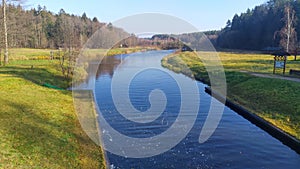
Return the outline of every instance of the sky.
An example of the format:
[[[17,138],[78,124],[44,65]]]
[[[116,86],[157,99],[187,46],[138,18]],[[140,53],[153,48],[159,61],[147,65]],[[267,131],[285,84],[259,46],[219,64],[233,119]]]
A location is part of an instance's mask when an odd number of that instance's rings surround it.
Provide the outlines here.
[[[68,13],[82,16],[81,15],[85,12],[89,18],[97,17],[100,22],[113,22],[127,16],[144,13],[160,13],[175,16],[188,22],[201,31],[214,30],[218,30],[224,27],[228,19],[232,19],[235,14],[239,14],[246,11],[249,7],[251,9],[256,6],[267,2],[267,0],[188,0],[183,0],[179,1],[171,0],[129,0],[125,1],[117,0],[76,0],[27,0],[24,6],[29,9],[31,8],[35,8],[39,5],[44,6],[52,12],[57,13],[60,9],[64,9]]]

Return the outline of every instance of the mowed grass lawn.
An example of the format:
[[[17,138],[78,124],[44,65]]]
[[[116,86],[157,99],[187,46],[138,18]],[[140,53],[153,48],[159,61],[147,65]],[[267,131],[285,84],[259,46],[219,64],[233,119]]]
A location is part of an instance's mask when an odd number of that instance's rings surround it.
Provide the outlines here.
[[[272,74],[273,73],[274,57],[274,56],[266,54],[256,54],[234,53],[229,53],[221,52],[219,53],[218,54],[220,59],[223,65],[226,70],[245,71],[261,73]],[[300,70],[300,56],[298,56],[296,61],[294,61],[294,56],[289,56],[287,61],[286,68],[286,74],[284,75],[288,75],[290,69],[296,69]],[[276,72],[278,75],[282,75],[283,69],[277,69]],[[199,56],[201,56],[201,53],[199,53]]]
[[[13,49],[9,49],[9,54],[10,60],[31,60],[48,59],[50,56],[50,51],[55,52],[59,50],[43,49],[39,49],[21,48],[11,48]],[[2,55],[3,58],[3,55],[2,53]],[[3,52],[3,50],[1,51]]]
[[[43,60],[21,60],[13,59],[6,67],[0,66],[0,168],[98,168],[105,168],[105,164],[101,148],[91,141],[81,128],[74,109],[72,95],[71,91],[61,90],[57,90],[44,87],[42,84],[46,83],[57,86],[61,88],[66,88],[70,82],[62,77],[61,73],[57,68],[57,61]],[[46,55],[47,51],[44,54],[41,50],[23,49],[18,53],[23,53],[28,58],[41,56],[40,54]],[[16,54],[11,57],[20,57]]]
[[[259,54],[226,53],[222,52],[218,54],[220,59],[225,70],[227,85],[227,97],[236,103],[241,105],[247,109],[265,119],[276,126],[299,139],[300,139],[300,83],[285,80],[257,77],[256,77],[244,72],[257,72],[271,75],[273,72],[273,56],[269,55]],[[186,64],[192,71],[196,79],[200,79],[209,85],[209,79],[204,65],[202,61],[208,53],[198,53],[198,55],[191,52],[182,53],[171,55],[163,59],[162,64],[168,68],[176,71],[185,73],[186,71],[182,64]],[[294,62],[294,57],[289,57],[287,64],[287,75],[290,68],[300,70],[300,57]],[[277,71],[278,74],[282,73],[282,69]]]

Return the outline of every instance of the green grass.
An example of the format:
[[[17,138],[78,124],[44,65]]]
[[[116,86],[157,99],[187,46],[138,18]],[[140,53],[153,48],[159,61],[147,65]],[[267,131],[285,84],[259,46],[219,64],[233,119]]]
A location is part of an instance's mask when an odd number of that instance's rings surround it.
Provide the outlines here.
[[[59,61],[57,60],[17,60],[13,61],[10,61],[10,64],[2,68],[1,67],[0,73],[5,74],[7,74],[17,76],[30,81],[39,85],[42,85],[46,83],[63,88],[67,88],[70,84],[70,79],[65,79],[62,75],[59,65]]]
[[[273,56],[266,54],[255,54],[235,53],[229,53],[222,52],[218,53],[224,67],[227,70],[245,71],[261,73],[273,73],[273,67],[274,61]],[[294,61],[294,56],[289,56],[287,62],[286,70],[286,74],[288,74],[290,69],[296,69],[300,70],[300,61],[299,56],[297,60],[298,61]],[[276,74],[282,74],[282,69],[278,69]]]
[[[91,111],[92,103],[86,102],[86,98],[91,98],[90,93],[83,93],[79,97],[81,101],[79,108],[85,110],[85,112],[90,112],[88,118],[82,118],[80,124],[73,105],[73,99],[71,91],[50,89],[43,85],[47,84],[65,89],[69,87],[72,79],[64,77],[60,71],[59,60],[50,60],[50,50],[46,49],[29,49],[19,48],[19,49],[9,49],[9,57],[10,61],[8,65],[0,67],[0,145],[0,168],[101,168],[105,168],[104,156],[101,147],[97,146],[85,133],[81,128],[81,124],[86,128],[93,129],[97,127],[93,120],[95,114]],[[104,55],[107,50],[103,49],[88,49],[84,53],[88,58],[92,60]],[[113,55],[148,50],[145,48],[127,48],[125,49],[113,49],[109,51],[107,55]],[[99,144],[99,140],[97,140],[95,130],[89,130],[87,134],[95,141]]]
[[[141,47],[135,47],[133,48],[114,48],[110,50],[107,52],[107,56],[111,56],[123,54],[126,54],[138,52],[149,50],[157,49],[157,48]]]
[[[58,50],[44,49],[39,49],[21,48],[11,48],[13,49],[9,49],[9,59],[12,60],[34,60],[49,59],[50,57],[50,51],[52,51],[54,52]],[[2,55],[3,58],[3,53]],[[3,50],[1,51],[3,52]]]
[[[81,54],[84,55],[86,60],[93,60],[102,59],[103,56],[108,55],[106,56],[111,56],[123,54],[127,54],[131,53],[144,51],[151,50],[157,50],[157,48],[141,47],[135,47],[131,48],[121,48],[103,49],[87,49],[83,50]]]
[[[86,134],[82,130],[74,110],[72,94],[70,91],[49,89],[41,85],[47,83],[63,88],[67,88],[69,79],[64,79],[56,67],[56,61],[44,60],[12,60],[8,66],[4,67],[0,67],[0,133],[0,168],[97,168],[105,168],[103,154],[101,148],[91,141]],[[23,55],[27,57],[31,57],[35,53],[31,50],[27,50],[33,53]],[[37,55],[41,55],[40,50],[37,50]]]
[[[269,55],[255,54],[248,54],[226,53],[223,52],[218,54],[225,70],[227,85],[227,97],[236,103],[241,105],[252,112],[260,116],[276,126],[299,139],[300,139],[300,83],[278,79],[274,79],[251,76],[247,73],[244,73],[240,71],[256,72],[270,74],[273,72],[273,57]],[[177,72],[181,72],[185,74],[186,70],[182,66],[183,63],[187,65],[192,71],[195,78],[209,84],[209,79],[204,65],[201,59],[208,59],[204,57],[207,53],[199,53],[199,55],[189,52],[185,52],[166,57],[162,61],[162,65]],[[287,70],[292,69],[300,69],[300,60],[293,61],[291,56],[287,63]]]

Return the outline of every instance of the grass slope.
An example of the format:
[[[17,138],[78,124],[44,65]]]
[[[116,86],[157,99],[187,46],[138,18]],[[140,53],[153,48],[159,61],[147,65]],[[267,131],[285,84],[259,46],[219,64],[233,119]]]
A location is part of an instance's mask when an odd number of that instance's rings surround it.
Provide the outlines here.
[[[225,70],[227,85],[227,97],[254,113],[260,116],[276,126],[299,139],[300,139],[300,103],[299,105],[300,97],[300,83],[277,79],[264,78],[260,77],[255,77],[240,71],[247,71],[265,73],[272,73],[273,63],[272,55],[248,54],[225,53],[218,53]],[[201,56],[204,53],[199,53],[199,55],[189,52],[185,52],[166,57],[162,61],[163,66],[168,68],[188,75],[186,70],[184,70],[182,64],[186,64],[192,71],[195,78],[209,84],[209,79],[204,64],[202,63]],[[293,62],[291,57],[288,61],[287,70],[292,69],[300,69],[300,60],[294,61]]]
[[[72,95],[70,91],[52,89],[42,86],[43,83],[48,83],[59,87],[66,88],[68,84],[68,79],[64,80],[60,73],[56,68],[55,61],[41,60],[24,60],[22,61],[13,61],[6,67],[0,67],[0,158],[0,168],[105,168],[103,154],[101,148],[92,142],[82,130],[74,110]]]

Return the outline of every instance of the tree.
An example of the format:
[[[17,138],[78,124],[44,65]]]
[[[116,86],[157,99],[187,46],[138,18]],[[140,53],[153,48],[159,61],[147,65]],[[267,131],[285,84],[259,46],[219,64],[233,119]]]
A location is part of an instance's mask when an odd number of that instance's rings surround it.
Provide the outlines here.
[[[99,22],[97,18],[98,17],[94,17],[92,21],[96,23]]]
[[[1,47],[0,49],[0,67],[2,64],[1,57],[2,51]]]
[[[282,28],[280,32],[281,36],[281,40],[280,43],[282,47],[286,50],[286,52],[294,51],[296,49],[297,45],[297,34],[295,28],[296,22],[295,11],[290,4],[289,4],[285,6],[284,10],[284,14],[285,14],[283,19],[285,23],[284,27]]]
[[[294,5],[294,11],[295,9],[296,16],[298,19],[297,18],[296,30],[298,33],[297,39],[300,40],[300,32],[299,34],[300,30],[300,23],[299,25],[300,17],[300,0],[296,0],[298,1],[295,1],[293,7]]]
[[[113,29],[113,26],[111,22],[109,23],[108,23],[107,27],[110,31],[111,30]]]
[[[5,47],[4,52],[4,65],[8,64],[9,59],[8,56],[8,43],[7,32],[7,28],[6,13],[6,0],[2,0],[3,14],[3,23],[4,39],[4,43]]]
[[[81,20],[87,21],[88,19],[88,18],[85,12],[83,13],[81,18],[83,19]]]
[[[38,6],[35,8],[28,10],[21,7],[20,3],[25,2],[25,0],[5,0],[6,6],[4,6],[6,14],[7,42],[8,49],[11,48],[80,48],[92,35],[95,32],[100,28],[107,24],[103,23],[100,23],[98,19],[96,18],[91,19],[86,16],[84,21],[81,16],[72,15],[67,13],[62,9],[56,14],[47,10],[45,7]],[[5,51],[4,35],[3,12],[3,4],[1,0],[0,5],[0,33],[2,52]],[[3,54],[1,60],[3,66]]]

